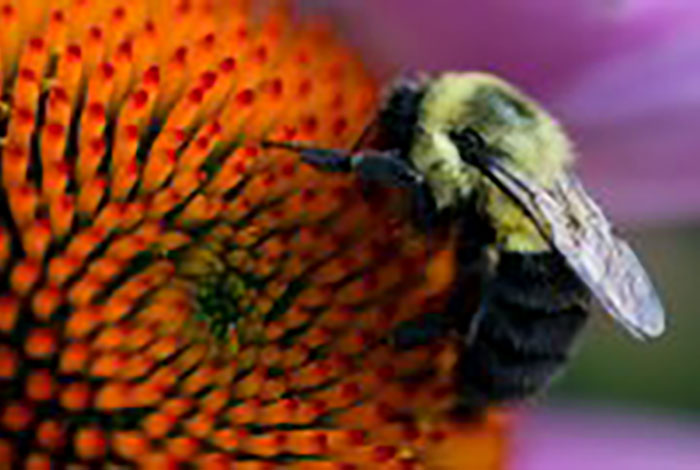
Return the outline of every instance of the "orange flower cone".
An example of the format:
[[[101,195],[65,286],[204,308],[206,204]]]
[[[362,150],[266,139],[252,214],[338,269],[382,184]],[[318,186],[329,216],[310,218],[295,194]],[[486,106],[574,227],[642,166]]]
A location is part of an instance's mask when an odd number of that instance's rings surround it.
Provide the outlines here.
[[[247,1],[19,0],[0,4],[0,129],[2,140],[0,207],[0,468],[98,467],[347,470],[372,469],[496,469],[502,466],[505,425],[497,416],[465,428],[445,418],[453,399],[450,376],[455,349],[445,337],[401,349],[392,338],[396,329],[441,303],[451,279],[450,248],[428,254],[425,242],[385,204],[369,203],[348,178],[317,173],[287,151],[261,149],[260,138],[307,141],[339,149],[355,141],[373,112],[377,89],[359,61],[321,25],[295,22],[283,4],[257,11]]]

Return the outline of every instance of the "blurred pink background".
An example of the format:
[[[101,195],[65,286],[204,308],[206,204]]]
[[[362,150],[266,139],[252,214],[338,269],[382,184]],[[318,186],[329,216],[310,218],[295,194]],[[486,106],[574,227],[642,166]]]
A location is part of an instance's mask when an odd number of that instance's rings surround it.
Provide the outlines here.
[[[696,156],[700,143],[700,45],[700,0],[502,0],[482,1],[460,0],[307,0],[301,3],[317,10],[331,11],[343,24],[345,32],[386,75],[402,70],[481,69],[494,71],[510,79],[544,102],[571,130],[581,155],[581,172],[592,192],[617,220],[648,223],[688,219],[700,214],[700,160]]]

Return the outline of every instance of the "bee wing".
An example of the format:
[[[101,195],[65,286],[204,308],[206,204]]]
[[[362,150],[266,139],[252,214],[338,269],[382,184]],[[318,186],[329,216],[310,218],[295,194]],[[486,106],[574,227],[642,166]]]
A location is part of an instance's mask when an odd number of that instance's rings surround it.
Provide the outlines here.
[[[556,250],[560,252],[608,313],[635,336],[642,339],[656,337],[662,334],[665,328],[665,317],[663,308],[656,292],[643,266],[628,244],[615,235],[609,222],[595,202],[587,195],[577,178],[569,173],[562,174],[554,183],[551,189],[546,189],[534,183],[527,177],[499,164],[488,165],[487,175],[521,205]]]

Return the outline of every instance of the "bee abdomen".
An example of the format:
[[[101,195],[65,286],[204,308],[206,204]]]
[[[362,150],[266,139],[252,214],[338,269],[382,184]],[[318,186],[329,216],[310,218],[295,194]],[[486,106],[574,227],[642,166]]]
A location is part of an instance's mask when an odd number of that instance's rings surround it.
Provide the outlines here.
[[[576,338],[584,326],[588,315],[588,291],[557,253],[503,253],[498,265],[495,277],[488,284],[483,295],[474,331],[460,357],[457,374],[457,383],[461,391],[462,407],[479,408],[489,403],[518,400],[534,394],[545,388],[552,378],[566,363]]]
[[[568,266],[562,256],[554,252],[523,253],[519,252],[501,252],[495,275],[486,293],[487,301],[500,302],[517,305],[530,310],[555,313],[563,309],[588,303],[590,296],[584,284]]]

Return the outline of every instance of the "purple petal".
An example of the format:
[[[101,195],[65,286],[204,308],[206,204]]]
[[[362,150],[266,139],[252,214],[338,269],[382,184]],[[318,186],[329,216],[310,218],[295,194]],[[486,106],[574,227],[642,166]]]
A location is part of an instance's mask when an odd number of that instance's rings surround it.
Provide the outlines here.
[[[697,446],[700,441],[700,426],[662,416],[623,415],[605,410],[555,410],[541,411],[524,419],[517,428],[513,439],[512,470],[588,470],[592,469],[605,470],[691,470],[700,468],[700,454]]]
[[[577,1],[540,0],[536,2],[521,0],[480,1],[458,0],[436,0],[429,2],[422,0],[334,0],[334,2],[314,2],[332,10],[344,21],[348,33],[371,54],[398,67],[434,70],[447,69],[486,69],[498,72],[532,90],[549,90],[573,77],[590,63],[650,44],[674,30],[682,23],[691,23],[689,13],[700,13],[700,7],[692,2],[657,1],[630,2],[609,0]]]

